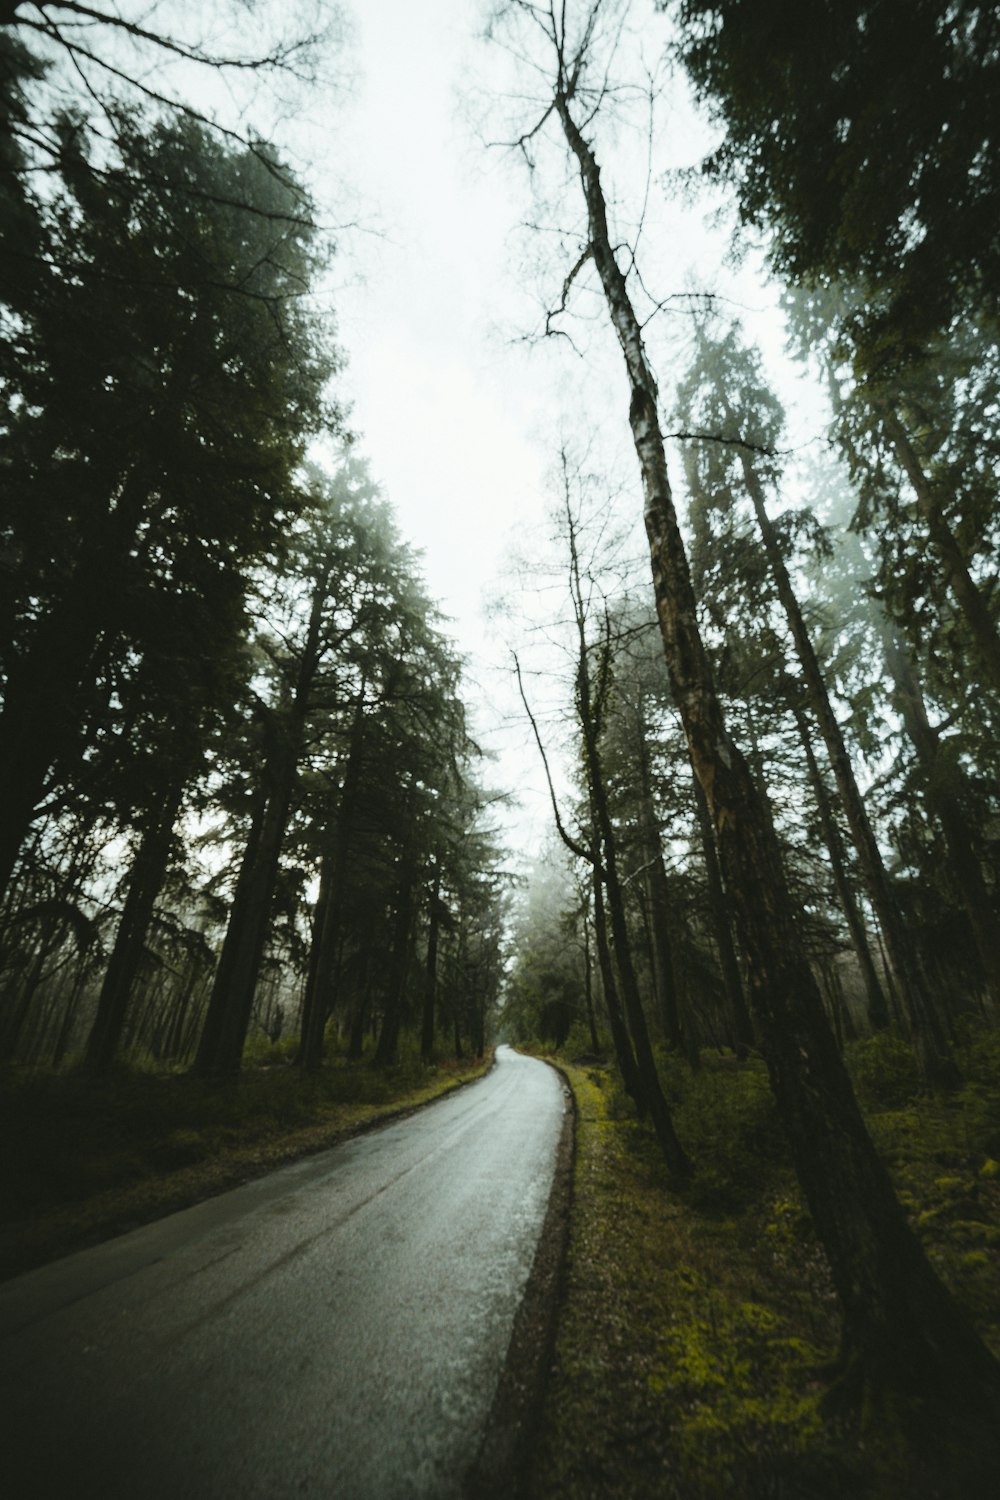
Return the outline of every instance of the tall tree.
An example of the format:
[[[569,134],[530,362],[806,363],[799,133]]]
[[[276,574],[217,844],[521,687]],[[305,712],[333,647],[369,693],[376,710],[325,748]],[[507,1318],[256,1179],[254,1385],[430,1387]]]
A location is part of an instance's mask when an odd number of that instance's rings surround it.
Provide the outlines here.
[[[0,755],[5,804],[0,850],[0,891],[7,885],[29,828],[55,787],[77,778],[88,744],[88,722],[114,696],[116,676],[156,648],[165,600],[199,609],[205,634],[233,639],[246,591],[245,566],[274,549],[299,501],[289,479],[308,432],[331,415],[321,396],[333,359],[302,297],[317,261],[310,231],[281,217],[301,196],[268,170],[269,154],[223,148],[191,123],[170,127],[122,117],[115,159],[96,172],[67,122],[61,191],[36,208],[39,250],[28,276],[19,273],[21,247],[5,238],[0,255],[16,272],[7,284],[6,313],[14,329],[14,378],[6,385],[0,437],[7,473],[2,524],[5,552],[17,560],[0,649],[4,686]]]
[[[918,1245],[868,1133],[822,1010],[822,1003],[806,958],[768,808],[727,728],[697,623],[696,604],[669,481],[659,416],[657,384],[615,246],[622,239],[609,228],[607,202],[592,141],[605,91],[608,57],[596,55],[606,21],[617,22],[621,10],[593,2],[578,14],[566,6],[511,2],[503,13],[518,27],[515,46],[532,57],[535,78],[544,69],[547,90],[536,119],[520,136],[535,141],[549,120],[557,123],[576,166],[586,212],[583,264],[592,260],[625,364],[629,395],[629,420],[642,481],[656,601],[673,693],[718,835],[720,854],[747,961],[751,1001],[773,1087],[804,1191],[830,1264],[845,1318],[841,1370],[854,1387],[933,1392],[940,1401],[956,1398],[995,1411],[1000,1387],[1000,1368],[966,1323]]]

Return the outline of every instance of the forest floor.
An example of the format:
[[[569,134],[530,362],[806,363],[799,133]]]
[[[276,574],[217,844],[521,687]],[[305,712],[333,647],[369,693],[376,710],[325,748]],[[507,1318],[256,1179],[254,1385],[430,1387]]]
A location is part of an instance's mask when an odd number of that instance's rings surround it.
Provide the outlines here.
[[[573,1200],[554,1359],[523,1489],[536,1500],[840,1500],[844,1496],[993,1498],[997,1473],[988,1434],[936,1424],[931,1442],[903,1441],[884,1413],[838,1426],[821,1417],[822,1367],[835,1355],[839,1316],[826,1266],[799,1193],[761,1063],[706,1057],[698,1075],[671,1058],[664,1065],[678,1133],[696,1162],[696,1176],[683,1192],[668,1191],[652,1135],[634,1119],[614,1074],[603,1064],[556,1059],[572,1086],[577,1107]],[[1000,1352],[1000,1038],[992,1033],[958,1050],[966,1084],[949,1099],[920,1096],[907,1048],[887,1037],[854,1045],[849,1062],[872,1131],[929,1256],[995,1353]]]
[[[420,1106],[490,1070],[492,1050],[483,1059],[443,1060],[429,1067],[414,1058],[386,1070],[335,1059],[314,1075],[302,1075],[284,1060],[248,1066],[232,1084],[210,1084],[182,1074],[121,1069],[99,1084],[72,1070],[54,1073],[17,1069],[0,1073],[0,1280],[202,1200]]]

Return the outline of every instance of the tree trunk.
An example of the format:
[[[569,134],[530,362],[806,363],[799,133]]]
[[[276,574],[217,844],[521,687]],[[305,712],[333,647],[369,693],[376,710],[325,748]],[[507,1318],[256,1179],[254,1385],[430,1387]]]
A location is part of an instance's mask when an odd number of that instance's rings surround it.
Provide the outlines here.
[[[4,706],[0,721],[0,787],[2,791],[3,815],[0,819],[0,901],[5,895],[17,864],[18,857],[45,794],[49,771],[78,724],[80,688],[97,645],[98,627],[88,630],[72,610],[64,609],[52,614],[40,629],[38,640],[24,660],[13,664],[5,690]]]
[[[579,669],[580,684],[578,698],[592,814],[601,856],[616,968],[620,981],[642,1099],[650,1114],[655,1133],[669,1170],[677,1176],[687,1176],[690,1171],[690,1163],[677,1137],[656,1067],[634,966],[623,897],[617,866],[617,843],[608,806],[595,724],[592,715],[586,650],[582,648]]]
[[[888,403],[881,403],[880,410],[884,425],[900,464],[910,480],[919,508],[927,523],[929,537],[943,563],[948,584],[970,631],[979,659],[990,685],[995,692],[1000,692],[1000,636],[983,597],[969,572],[968,565],[955,537],[942,514],[939,501],[902,422]]]
[[[698,631],[694,591],[670,490],[653,374],[647,361],[640,328],[612,248],[596,160],[571,115],[564,85],[553,101],[579,168],[589,216],[590,246],[625,359],[631,393],[630,420],[642,478],[656,602],[674,700],[681,714],[694,766],[712,814],[726,887],[732,900],[749,969],[751,998],[771,1081],[804,1192],[828,1258],[844,1314],[843,1367],[858,1385],[925,1392],[994,1411],[1000,1389],[1000,1367],[965,1321],[913,1235],[868,1133],[823,1011],[817,985],[804,954],[795,913],[785,881],[778,841],[765,803],[725,725],[711,669]]]
[[[600,859],[595,849],[591,863],[594,901],[594,931],[605,1002],[615,1053],[625,1090],[643,1116],[646,1107],[635,1057],[621,1007],[608,936],[607,917],[605,908],[603,872]]]
[[[755,1045],[753,1023],[747,1005],[733,938],[731,922],[731,907],[724,890],[711,815],[702,785],[696,775],[693,780],[693,790],[705,865],[710,908],[726,998],[731,1020],[733,1045],[738,1057],[743,1059]]]
[[[643,874],[649,916],[651,957],[655,988],[667,1045],[676,1051],[682,1044],[682,1008],[678,975],[671,932],[670,898],[663,861],[662,846],[653,803],[652,778],[643,717],[640,713],[637,717],[637,747],[640,778],[640,822],[644,868]]]
[[[96,1016],[87,1044],[84,1065],[85,1071],[94,1077],[106,1075],[118,1051],[129,1003],[145,950],[146,939],[156,900],[163,885],[169,860],[174,828],[183,794],[184,778],[178,776],[167,790],[161,802],[148,815],[144,832],[132,866],[128,891],[99,998]]]
[[[971,925],[984,976],[994,1002],[1000,1003],[1000,928],[984,878],[974,838],[960,801],[950,785],[947,769],[943,764],[940,737],[929,721],[920,685],[910,660],[890,630],[886,629],[883,634],[886,662],[895,686],[894,699],[925,776],[927,801],[943,832],[953,876]]]
[[[362,680],[356,703],[340,795],[332,850],[322,860],[320,889],[314,920],[309,969],[303,1004],[300,1045],[295,1064],[306,1070],[318,1070],[322,1064],[324,1030],[334,1002],[333,989],[336,978],[336,953],[341,924],[342,899],[345,885],[364,740],[366,681]]]
[[[363,960],[356,990],[355,1001],[351,1016],[348,1050],[348,1058],[352,1061],[358,1061],[363,1057],[365,1031],[367,1027],[371,1005],[371,990],[370,961],[367,954]]]
[[[741,455],[745,483],[752,501],[775,583],[791,631],[812,711],[817,719],[853,838],[868,895],[880,921],[889,958],[898,978],[921,1074],[927,1083],[952,1087],[960,1081],[955,1065],[946,1053],[944,1039],[931,997],[905,932],[902,918],[856,781],[843,735],[831,705],[823,675],[781,554],[780,545],[765,508],[762,488],[747,453]]]
[[[266,764],[236,889],[195,1064],[195,1072],[203,1076],[235,1076],[239,1070],[267,936],[270,911],[276,884],[281,847],[286,827],[297,759],[290,743],[277,746]]]
[[[409,964],[413,914],[413,872],[405,867],[401,870],[396,896],[396,914],[393,933],[392,954],[383,1019],[372,1064],[378,1067],[390,1065],[396,1061]]]
[[[584,981],[585,1002],[587,1018],[593,1054],[597,1056],[600,1050],[600,1045],[596,1025],[593,989],[593,963],[590,942],[590,929],[588,913],[584,908],[582,925],[583,933]]]
[[[273,741],[266,760],[250,835],[241,870],[194,1070],[203,1075],[235,1076],[239,1070],[266,941],[270,913],[313,686],[322,656],[322,631],[329,581],[328,564],[314,582],[308,623],[290,702],[283,712],[275,712],[270,725]]]
[[[433,884],[430,899],[429,925],[425,968],[421,1036],[421,1058],[428,1063],[433,1059],[435,1032],[435,1007],[437,984],[437,967],[441,911],[440,891],[441,879],[439,862],[435,859]]]
[[[839,902],[844,915],[864,986],[868,1019],[873,1030],[884,1029],[888,1024],[888,1010],[869,947],[864,922],[847,872],[842,841],[828,793],[813,752],[811,734],[804,712],[794,701],[792,707],[805,757],[809,779],[816,803]]]

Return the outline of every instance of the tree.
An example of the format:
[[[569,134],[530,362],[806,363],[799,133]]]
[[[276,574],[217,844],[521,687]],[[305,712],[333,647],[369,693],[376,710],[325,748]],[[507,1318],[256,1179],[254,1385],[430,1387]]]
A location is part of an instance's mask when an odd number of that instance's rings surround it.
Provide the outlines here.
[[[657,384],[608,221],[607,202],[592,141],[606,89],[608,58],[594,56],[609,9],[597,1],[577,16],[569,8],[513,2],[504,8],[521,53],[538,39],[548,88],[535,122],[518,139],[535,142],[549,120],[557,123],[577,169],[586,215],[581,266],[592,261],[624,361],[629,391],[629,421],[642,481],[656,602],[673,696],[684,724],[693,764],[713,817],[724,874],[748,967],[751,1004],[773,1088],[805,1195],[828,1258],[845,1317],[841,1372],[849,1387],[927,1392],[996,1410],[1000,1368],[966,1323],[920,1249],[869,1136],[822,1010],[820,996],[806,960],[768,808],[726,726],[697,621],[696,603],[671,491],[659,419]]]
[[[925,1077],[938,1078],[948,1076],[940,1032],[926,985],[912,956],[913,951],[858,787],[842,730],[835,714],[811,636],[788,571],[778,529],[767,512],[765,485],[775,485],[778,473],[772,455],[779,445],[784,414],[764,383],[758,358],[740,346],[735,328],[720,339],[710,340],[700,330],[695,360],[682,391],[682,417],[691,426],[719,434],[719,443],[705,444],[690,454],[689,480],[716,505],[731,503],[734,491],[741,488],[750,500],[774,587],[779,598],[799,662],[811,709],[818,723],[848,821],[870,899],[880,921],[890,958],[899,980]],[[888,1018],[880,991],[869,988],[873,1025],[884,1026]]]
[[[1000,250],[995,232],[1000,24],[995,8],[967,0],[862,0],[851,6],[793,0],[657,0],[677,19],[677,47],[700,96],[725,129],[725,137],[701,170],[736,189],[742,221],[769,231],[773,263],[782,278],[796,283],[814,276],[860,280],[886,293],[880,305],[871,306],[870,344],[889,339],[900,353],[917,352],[971,302],[984,305],[995,328],[1000,284]]]
[[[334,359],[302,297],[317,262],[310,231],[266,216],[288,204],[289,193],[258,154],[219,146],[195,125],[157,126],[122,118],[117,162],[95,175],[71,133],[66,141],[62,191],[53,202],[36,204],[36,221],[46,257],[27,277],[12,277],[6,311],[14,329],[14,376],[7,386],[0,439],[8,474],[2,525],[5,551],[18,560],[0,648],[4,693],[0,746],[5,806],[0,852],[0,890],[8,883],[28,829],[56,787],[72,784],[91,748],[89,726],[117,693],[116,678],[157,651],[166,608],[200,610],[199,653],[206,635],[231,640],[240,627],[247,565],[274,550],[301,500],[289,480],[308,432],[332,415],[322,396]],[[2,252],[17,264],[18,248],[7,240]]]
[[[304,758],[322,756],[333,726],[356,690],[357,660],[367,632],[391,616],[393,601],[386,598],[386,575],[391,565],[387,552],[393,540],[390,519],[362,465],[349,459],[332,480],[313,469],[309,477],[318,513],[294,540],[294,552],[268,612],[270,618],[257,637],[262,679],[270,679],[268,694],[256,693],[258,765],[250,772],[250,825],[237,879],[234,898],[198,1053],[197,1070],[208,1075],[238,1072],[262,962],[285,837]]]

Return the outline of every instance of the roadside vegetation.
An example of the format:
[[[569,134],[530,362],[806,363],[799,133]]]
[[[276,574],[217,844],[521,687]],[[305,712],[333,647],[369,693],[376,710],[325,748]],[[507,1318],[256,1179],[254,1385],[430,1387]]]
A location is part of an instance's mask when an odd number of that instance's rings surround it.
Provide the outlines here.
[[[660,1058],[666,1093],[696,1170],[687,1187],[668,1188],[654,1134],[637,1120],[613,1067],[573,1045],[579,1031],[558,1055],[537,1044],[530,1049],[552,1057],[570,1082],[577,1103],[577,1140],[570,1241],[552,1370],[526,1486],[529,1497],[714,1500],[718,1497],[806,1497],[955,1495],[967,1500],[993,1493],[996,1455],[959,1422],[922,1424],[920,1408],[905,1413],[906,1443],[890,1409],[872,1407],[838,1419],[826,1406],[827,1368],[837,1354],[839,1313],[828,1269],[802,1200],[760,1060],[706,1055],[698,1073],[677,1058]],[[957,1049],[965,1085],[947,1100],[923,1096],[910,1050],[885,1035],[850,1046],[847,1059],[866,1119],[927,1253],[988,1345],[1000,1352],[1000,1045],[995,1035],[979,1033]]]
[[[280,1044],[248,1054],[241,1077],[227,1085],[210,1084],[189,1074],[122,1066],[100,1085],[80,1071],[38,1074],[7,1072],[0,1077],[0,1277],[9,1276],[199,1201],[425,1103],[489,1071],[493,1056],[423,1062],[415,1048],[405,1049],[395,1067],[372,1069],[369,1058],[353,1062],[338,1054],[320,1071],[304,1077],[290,1065],[289,1048]]]

